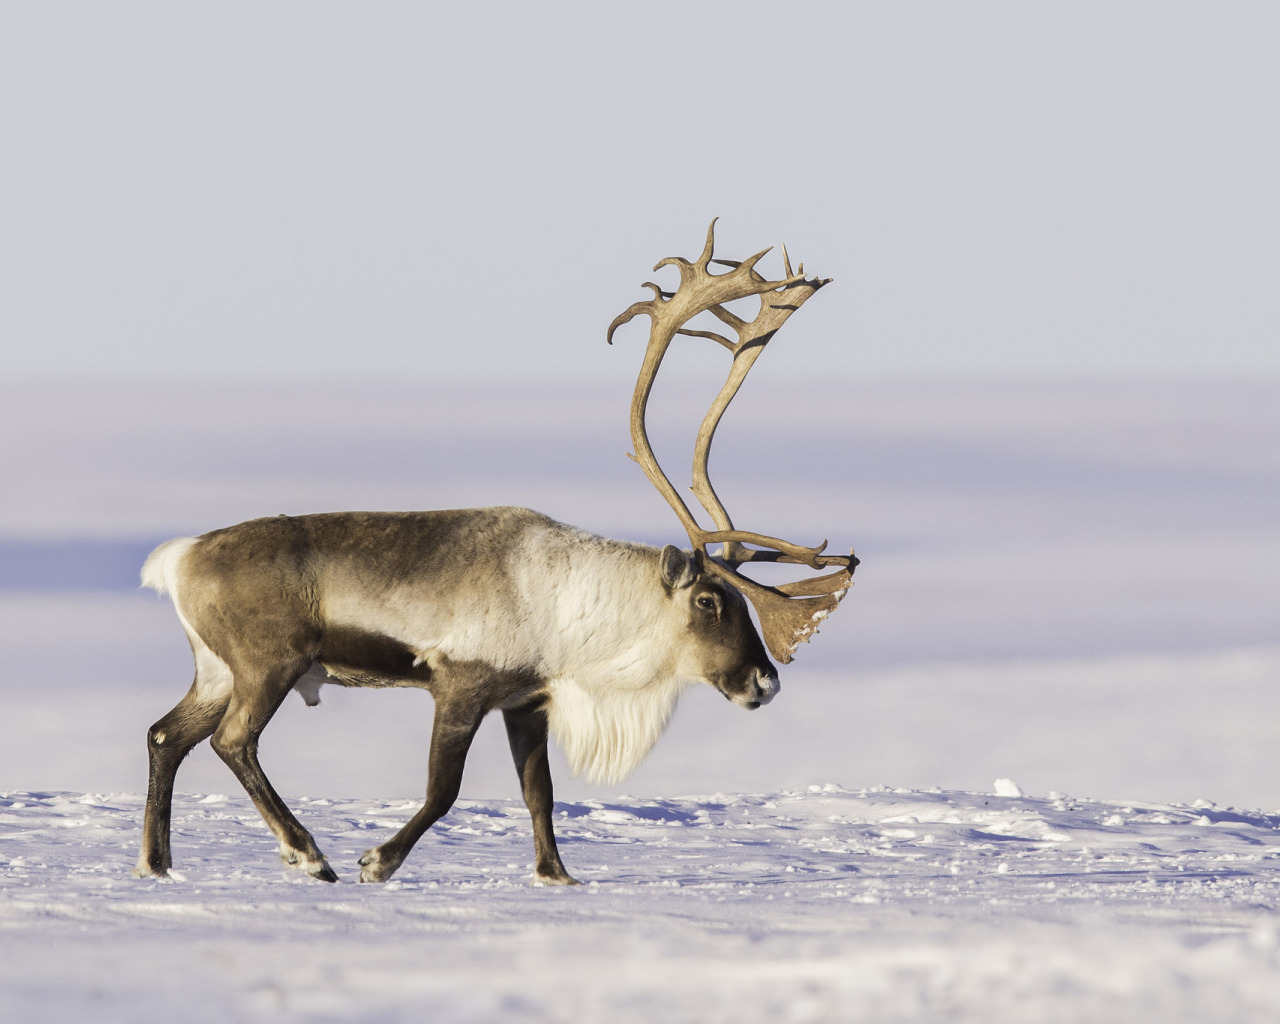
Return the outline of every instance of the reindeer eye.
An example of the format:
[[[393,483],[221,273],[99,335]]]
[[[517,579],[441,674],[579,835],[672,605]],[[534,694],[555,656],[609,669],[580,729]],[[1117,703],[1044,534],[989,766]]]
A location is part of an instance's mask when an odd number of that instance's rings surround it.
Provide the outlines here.
[[[709,595],[704,594],[699,596],[696,600],[697,607],[707,611],[716,611],[716,603],[714,598]]]

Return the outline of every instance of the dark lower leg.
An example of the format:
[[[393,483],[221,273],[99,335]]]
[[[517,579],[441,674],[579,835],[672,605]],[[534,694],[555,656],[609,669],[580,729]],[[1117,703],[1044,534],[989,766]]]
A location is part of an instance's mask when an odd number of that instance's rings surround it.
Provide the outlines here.
[[[281,845],[281,857],[287,863],[327,882],[338,880],[310,834],[295,817],[271,785],[259,763],[257,753],[259,735],[283,699],[298,673],[293,673],[284,687],[266,686],[256,692],[242,695],[238,688],[225,715],[213,736],[212,746],[236,776]]]
[[[174,781],[178,767],[193,747],[211,734],[226,708],[226,701],[201,701],[193,686],[183,700],[148,731],[149,776],[147,801],[144,816],[142,846],[134,872],[138,877],[165,876],[172,864],[170,844],[171,810]]]
[[[378,847],[369,850],[360,858],[362,882],[385,882],[398,868],[425,832],[454,805],[460,789],[466,755],[484,713],[483,708],[473,707],[454,708],[437,703],[430,750],[427,797],[424,805],[396,835]]]
[[[547,718],[542,707],[503,712],[513,758],[520,781],[524,798],[532,819],[536,859],[535,878],[541,882],[555,884],[578,884],[565,869],[558,852],[552,821],[553,802],[553,787],[547,755]]]

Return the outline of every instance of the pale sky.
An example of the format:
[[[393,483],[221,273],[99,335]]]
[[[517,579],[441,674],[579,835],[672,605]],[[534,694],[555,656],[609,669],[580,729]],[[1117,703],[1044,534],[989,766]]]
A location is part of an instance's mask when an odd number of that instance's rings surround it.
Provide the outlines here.
[[[721,217],[719,256],[736,257],[781,242],[813,272],[836,279],[779,334],[777,365],[838,379],[912,376],[1280,375],[1280,6],[1270,3],[661,4],[254,4],[6,3],[0,10],[0,372],[7,380],[73,375],[92,380],[334,380],[599,379],[633,375],[637,362],[602,343],[609,320],[636,299],[658,258],[697,255],[708,219]],[[644,329],[632,327],[619,343],[638,350]]]

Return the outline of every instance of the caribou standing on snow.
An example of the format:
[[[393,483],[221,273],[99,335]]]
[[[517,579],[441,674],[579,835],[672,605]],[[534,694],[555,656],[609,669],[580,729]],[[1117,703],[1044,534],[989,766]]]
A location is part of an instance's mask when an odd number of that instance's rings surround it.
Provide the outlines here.
[[[486,713],[501,709],[534,833],[537,882],[574,885],[558,854],[552,824],[553,791],[547,756],[548,733],[560,742],[574,771],[615,782],[638,765],[664,730],[683,687],[706,682],[742,708],[757,709],[779,693],[778,675],[768,653],[784,664],[846,594],[857,559],[735,528],[707,478],[708,454],[716,426],[749,370],[783,321],[826,282],[793,272],[784,251],[785,277],[771,282],[754,269],[766,250],[741,262],[713,260],[714,221],[697,262],[671,257],[654,267],[676,266],[681,282],[673,294],[647,282],[655,297],[634,304],[612,322],[607,337],[638,314],[649,315],[652,329],[630,410],[634,457],[681,520],[692,550],[606,540],[519,507],[392,513],[333,513],[261,519],[160,545],[144,563],[142,584],[170,596],[193,651],[197,674],[186,696],[148,731],[149,783],[137,876],[165,876],[171,867],[170,820],[174,777],[183,758],[205,738],[237,777],[279,841],[284,862],[330,883],[338,878],[313,839],[277,794],[257,761],[258,736],[292,689],[314,706],[321,685],[419,687],[431,692],[435,706],[425,804],[397,834],[360,857],[362,883],[386,881],[421,837],[457,800],[467,749]],[[645,410],[662,358],[677,334],[712,339],[732,353],[731,372],[702,423],[695,446],[693,491],[716,527],[703,530],[658,464],[645,431]],[[795,563],[835,572],[770,588],[738,572],[744,562]],[[737,340],[684,325],[708,311],[737,334]],[[750,322],[737,317],[725,304],[758,295],[761,309]],[[758,634],[748,611],[748,599],[761,622]],[[712,274],[712,262],[732,269]]]

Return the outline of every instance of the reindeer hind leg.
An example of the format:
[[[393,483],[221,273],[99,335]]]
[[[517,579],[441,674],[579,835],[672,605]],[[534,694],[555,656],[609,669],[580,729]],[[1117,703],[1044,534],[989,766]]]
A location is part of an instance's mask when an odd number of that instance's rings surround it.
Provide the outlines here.
[[[194,635],[191,639],[196,662],[196,677],[189,691],[175,707],[148,730],[147,739],[149,770],[147,802],[144,817],[142,847],[133,873],[138,877],[166,877],[172,865],[170,838],[172,797],[175,778],[180,764],[194,747],[211,735],[224,715],[230,699],[231,671]]]
[[[323,881],[336,882],[338,878],[310,834],[292,813],[270,783],[260,765],[257,754],[259,736],[297,680],[309,666],[311,659],[295,657],[266,669],[245,663],[233,666],[234,684],[226,711],[213,734],[212,747],[234,773],[279,841],[281,858],[287,864]]]

